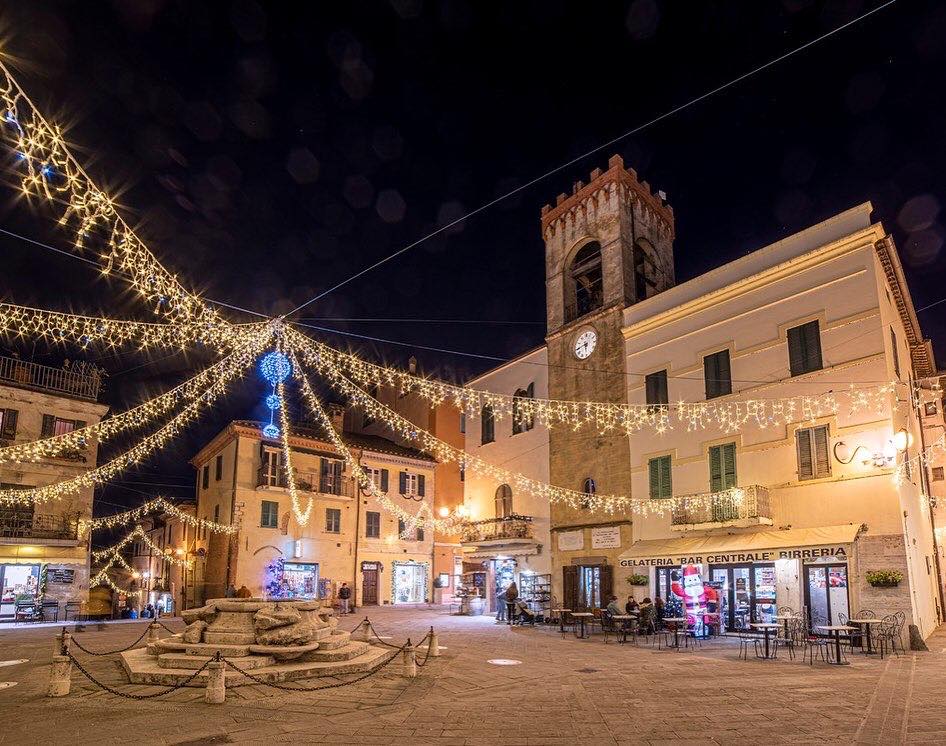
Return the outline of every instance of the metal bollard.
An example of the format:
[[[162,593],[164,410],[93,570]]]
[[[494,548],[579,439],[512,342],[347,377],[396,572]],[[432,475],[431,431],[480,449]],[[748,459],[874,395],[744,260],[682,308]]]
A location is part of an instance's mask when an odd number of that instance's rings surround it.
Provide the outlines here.
[[[403,675],[408,678],[413,678],[417,676],[416,656],[416,652],[409,638],[403,653]]]
[[[160,626],[156,622],[152,622],[149,626],[148,631],[146,643],[154,643],[159,641],[159,636]]]
[[[431,627],[429,635],[428,654],[429,657],[440,657],[439,640],[438,633],[435,632],[433,627]]]
[[[47,697],[62,697],[68,695],[70,691],[71,685],[72,661],[70,657],[65,655],[54,655],[52,661],[50,676],[47,692]]]
[[[208,675],[205,693],[205,702],[212,704],[221,704],[225,702],[226,696],[225,673],[225,662],[218,660],[213,660],[208,665]]]

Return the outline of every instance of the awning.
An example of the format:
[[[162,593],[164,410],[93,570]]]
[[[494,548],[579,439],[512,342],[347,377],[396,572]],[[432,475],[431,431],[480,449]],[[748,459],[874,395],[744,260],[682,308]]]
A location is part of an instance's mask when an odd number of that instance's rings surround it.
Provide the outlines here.
[[[538,547],[534,544],[518,545],[511,545],[469,548],[464,548],[462,556],[464,560],[509,558],[514,557],[533,556],[538,554]]]
[[[0,564],[60,564],[85,565],[88,561],[88,551],[84,545],[68,547],[60,546],[28,545],[21,544],[5,545],[0,544]]]
[[[638,541],[618,558],[622,567],[676,566],[688,564],[725,564],[745,562],[769,562],[781,559],[812,559],[836,557],[840,560],[846,560],[859,529],[859,525],[847,525],[779,530],[762,530],[724,535],[692,536],[674,539]]]

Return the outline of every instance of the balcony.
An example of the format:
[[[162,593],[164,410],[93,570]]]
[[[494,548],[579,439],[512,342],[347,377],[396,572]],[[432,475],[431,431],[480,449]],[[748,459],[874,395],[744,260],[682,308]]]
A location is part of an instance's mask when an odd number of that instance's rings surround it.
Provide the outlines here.
[[[532,522],[532,517],[518,515],[502,518],[496,518],[467,523],[461,528],[462,542],[476,545],[533,542],[534,540]]]
[[[724,527],[743,527],[757,525],[772,525],[768,489],[757,484],[732,489],[721,493],[695,493],[688,495],[675,496],[671,520],[671,529],[682,531]],[[688,498],[692,500],[692,504],[687,504]]]
[[[298,491],[303,492],[350,498],[354,496],[354,489],[352,479],[344,477],[339,481],[330,476],[320,476],[319,474],[294,470],[295,485]],[[270,472],[263,466],[257,473],[256,489],[288,489],[288,484],[285,473],[282,469],[275,475]]]
[[[96,401],[101,389],[102,377],[94,366],[78,363],[69,368],[56,368],[9,357],[0,357],[0,382],[24,388]]]
[[[50,540],[78,541],[79,515],[34,514],[30,511],[2,510],[0,514],[0,540],[25,540],[29,541]]]

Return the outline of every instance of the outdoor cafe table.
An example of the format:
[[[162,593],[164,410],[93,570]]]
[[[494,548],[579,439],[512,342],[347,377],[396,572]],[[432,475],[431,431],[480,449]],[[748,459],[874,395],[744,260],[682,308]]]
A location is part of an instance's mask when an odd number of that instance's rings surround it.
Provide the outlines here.
[[[594,617],[594,614],[590,612],[578,612],[576,613],[572,613],[571,616],[579,620],[580,628],[580,634],[578,635],[579,639],[583,639],[587,637],[585,633],[585,619]]]
[[[674,643],[672,647],[679,648],[679,637],[678,637],[680,625],[686,625],[687,621],[687,617],[665,617],[662,622],[673,625]]]
[[[626,614],[622,615],[612,615],[613,620],[622,622],[621,632],[622,634],[622,642],[626,642],[628,630],[627,622],[633,620],[638,620],[639,616],[638,614]]]
[[[837,661],[828,661],[828,663],[835,665],[849,665],[849,662],[843,660],[841,656],[841,652],[840,635],[841,631],[856,631],[857,628],[846,625],[818,625],[815,629],[825,630],[834,633],[836,655]]]
[[[564,634],[564,613],[570,613],[572,609],[562,608],[557,608],[550,610],[554,613],[558,612],[560,619],[560,631]]]
[[[875,654],[876,651],[873,650],[872,645],[871,625],[881,623],[882,619],[872,618],[852,618],[847,621],[855,624],[864,625],[866,638],[866,654]]]
[[[780,614],[774,616],[773,619],[783,622],[784,626],[784,633],[786,638],[788,638],[790,634],[789,631],[789,622],[795,618],[795,616],[791,614]]]
[[[764,655],[763,657],[767,659],[773,657],[770,653],[770,634],[773,630],[777,630],[779,626],[777,623],[750,623],[751,628],[762,630],[764,638]]]

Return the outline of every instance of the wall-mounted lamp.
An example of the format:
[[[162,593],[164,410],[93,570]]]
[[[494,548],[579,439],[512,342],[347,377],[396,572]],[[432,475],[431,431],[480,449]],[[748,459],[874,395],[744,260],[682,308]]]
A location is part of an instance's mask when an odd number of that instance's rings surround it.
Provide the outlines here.
[[[442,506],[439,510],[439,513],[440,517],[444,518],[448,517],[450,513],[450,509],[446,506]]]
[[[882,452],[878,451],[872,452],[863,445],[856,446],[853,451],[842,441],[838,441],[833,448],[834,457],[840,463],[845,465],[850,464],[854,461],[860,451],[863,451],[865,455],[860,459],[860,463],[866,467],[883,468],[891,466],[895,460],[896,450],[892,440],[888,440]]]
[[[900,452],[904,452],[911,445],[913,440],[912,435],[904,428],[902,428],[896,432],[892,440],[892,443],[895,449]]]

